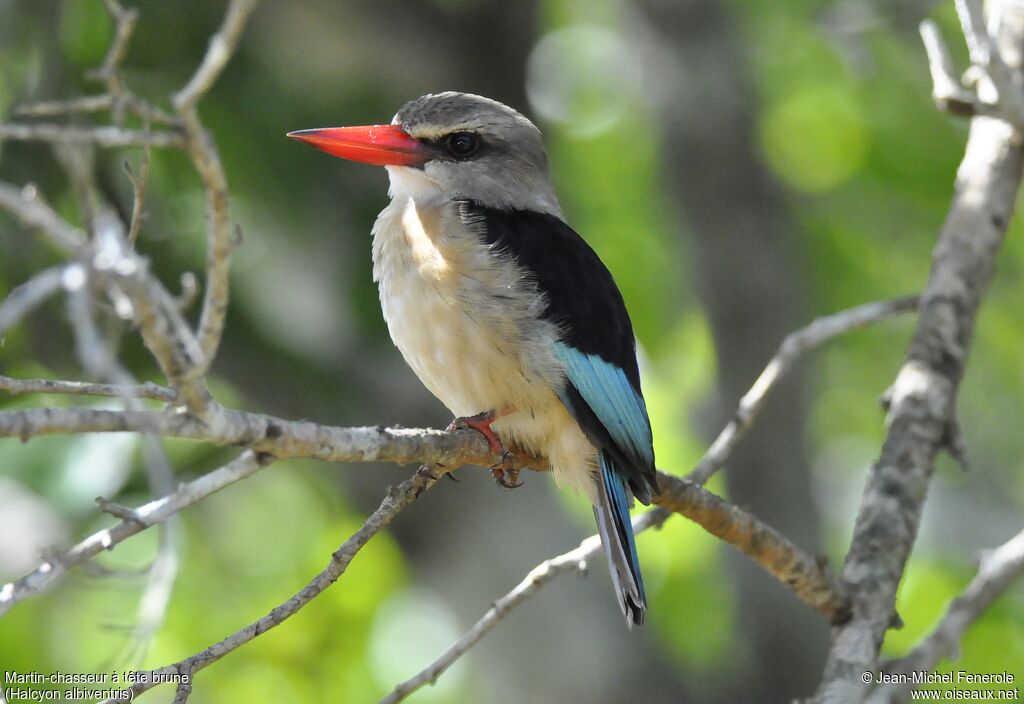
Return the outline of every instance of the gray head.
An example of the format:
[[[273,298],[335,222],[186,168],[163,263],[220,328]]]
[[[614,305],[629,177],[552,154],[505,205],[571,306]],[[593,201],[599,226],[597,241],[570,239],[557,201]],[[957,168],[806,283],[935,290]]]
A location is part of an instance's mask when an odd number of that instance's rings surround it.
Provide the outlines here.
[[[547,159],[541,133],[533,123],[519,112],[499,102],[477,95],[453,92],[426,95],[409,102],[398,112],[392,122],[431,150],[433,158],[423,164],[423,175],[438,186],[446,197],[471,199],[485,206],[504,208],[526,208],[543,212],[560,212],[550,180]],[[393,190],[397,191],[405,185],[406,175],[390,169]]]
[[[561,210],[550,181],[546,155],[540,131],[530,120],[506,105],[478,95],[454,92],[425,95],[406,104],[395,116],[390,126],[303,130],[289,135],[343,158],[386,166],[390,176],[392,197],[411,197],[424,204],[456,199],[472,200],[484,206],[506,209],[527,209],[561,216]]]

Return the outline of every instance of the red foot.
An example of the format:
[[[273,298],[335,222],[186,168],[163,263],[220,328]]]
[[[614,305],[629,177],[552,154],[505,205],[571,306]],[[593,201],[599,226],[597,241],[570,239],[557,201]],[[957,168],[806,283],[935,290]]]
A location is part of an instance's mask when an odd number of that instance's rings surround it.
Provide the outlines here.
[[[500,487],[507,489],[513,489],[523,485],[518,481],[519,469],[513,467],[507,469],[501,466],[512,457],[512,453],[505,450],[502,444],[490,426],[500,415],[506,415],[513,410],[504,408],[501,414],[497,415],[492,411],[481,413],[474,416],[455,418],[446,429],[449,433],[466,427],[477,431],[486,439],[492,452],[501,457],[500,461],[495,465],[491,467],[492,476]]]
[[[460,429],[467,428],[475,430],[484,436],[488,443],[492,452],[499,455],[503,455],[505,451],[501,443],[490,426],[496,418],[494,411],[489,411],[469,417],[462,417],[454,419],[449,425],[446,430],[450,432]]]

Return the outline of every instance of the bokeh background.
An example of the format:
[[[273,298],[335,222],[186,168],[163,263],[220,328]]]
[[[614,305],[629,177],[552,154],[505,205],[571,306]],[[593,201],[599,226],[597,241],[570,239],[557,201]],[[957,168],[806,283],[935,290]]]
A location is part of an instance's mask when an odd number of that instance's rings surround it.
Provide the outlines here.
[[[405,366],[386,335],[370,273],[370,225],[387,200],[384,170],[343,163],[290,142],[283,133],[300,128],[388,121],[405,100],[449,88],[485,94],[526,111],[543,129],[566,215],[613,270],[634,319],[660,467],[681,474],[692,466],[785,334],[820,314],[921,290],[965,141],[965,125],[936,111],[916,24],[927,15],[939,20],[961,64],[966,60],[951,3],[926,1],[584,0],[264,0],[238,52],[200,111],[220,146],[231,188],[231,211],[245,234],[233,266],[231,315],[215,369],[214,394],[229,406],[341,425],[443,426],[451,419]],[[679,518],[638,539],[651,605],[646,627],[626,632],[602,562],[584,578],[563,577],[517,611],[438,684],[413,696],[416,702],[782,702],[814,691],[829,638],[827,625],[743,557]],[[486,472],[466,469],[408,510],[357,557],[343,579],[299,615],[198,675],[193,701],[372,701],[426,664],[539,561],[570,549],[594,529],[588,505],[535,474],[516,492],[498,491]],[[157,534],[136,537],[0,620],[0,670],[85,672],[163,665],[193,653],[258,617],[305,583],[410,467],[284,462],[187,510],[172,532],[179,561],[172,601],[158,632],[140,641],[132,632]],[[893,378],[912,330],[910,317],[850,335],[815,353],[780,386],[754,431],[712,486],[837,566],[845,553],[865,474],[884,437],[879,397]],[[897,607],[906,625],[886,638],[885,653],[898,656],[917,641],[974,573],[976,552],[1020,530],[1024,492],[1021,432],[1024,415],[1024,242],[1018,218],[1011,229],[983,312],[958,407],[972,469],[941,458]],[[132,506],[149,498],[136,437],[107,435],[0,442],[0,581],[21,576],[38,562],[39,554],[111,523],[92,504],[98,494]],[[9,120],[15,104],[100,90],[82,74],[101,61],[114,29],[99,0],[0,0],[0,117]],[[162,102],[191,75],[224,11],[222,2],[144,0],[124,74],[137,91]],[[140,247],[172,287],[184,271],[203,271],[203,192],[184,154],[155,151]],[[79,378],[64,304],[56,299],[6,335],[0,348],[0,369],[8,375]],[[1024,594],[1018,585],[969,631],[956,670],[1024,672]],[[0,179],[34,183],[68,219],[81,220],[75,200],[49,146],[0,142]],[[59,258],[55,252],[0,212],[0,296]],[[112,200],[129,210],[132,192],[121,162],[138,163],[139,151],[104,151],[96,154],[99,183]],[[171,440],[166,443],[180,478],[192,477],[227,460],[231,451]],[[122,357],[140,378],[160,380],[144,348],[128,335]],[[0,398],[0,408],[70,402],[51,398]]]

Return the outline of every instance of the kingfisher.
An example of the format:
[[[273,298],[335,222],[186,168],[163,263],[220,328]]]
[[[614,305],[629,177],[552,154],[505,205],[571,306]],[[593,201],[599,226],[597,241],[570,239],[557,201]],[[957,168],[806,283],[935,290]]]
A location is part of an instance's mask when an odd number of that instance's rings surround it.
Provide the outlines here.
[[[647,605],[630,515],[633,498],[647,505],[658,492],[651,426],[642,391],[630,316],[611,274],[588,243],[567,224],[552,184],[541,131],[521,113],[495,100],[457,91],[424,95],[405,104],[388,125],[307,129],[288,133],[290,137],[347,160],[386,167],[391,199],[372,227],[373,274],[390,337],[418,378],[456,417],[449,429],[469,427],[481,433],[500,457],[507,447],[547,457],[557,484],[582,492],[591,502],[619,603],[629,627],[643,623]],[[500,465],[491,469],[499,485],[515,488]]]

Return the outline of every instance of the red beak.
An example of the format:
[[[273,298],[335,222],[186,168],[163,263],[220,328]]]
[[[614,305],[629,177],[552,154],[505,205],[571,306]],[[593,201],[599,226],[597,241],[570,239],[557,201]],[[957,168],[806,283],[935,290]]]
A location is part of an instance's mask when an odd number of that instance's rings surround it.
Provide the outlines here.
[[[427,148],[396,125],[373,125],[375,126],[343,127],[301,130],[288,133],[288,137],[307,143],[330,154],[355,162],[378,165],[414,166],[423,164],[427,159]]]

